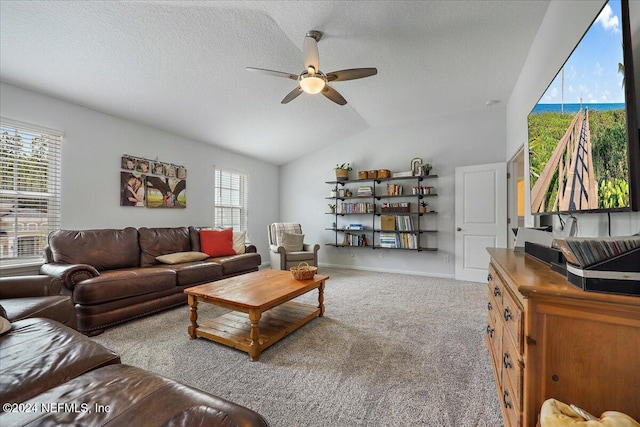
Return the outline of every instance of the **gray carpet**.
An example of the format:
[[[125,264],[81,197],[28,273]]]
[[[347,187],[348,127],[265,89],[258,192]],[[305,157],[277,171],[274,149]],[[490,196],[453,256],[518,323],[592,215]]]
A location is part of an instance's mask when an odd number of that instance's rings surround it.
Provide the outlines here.
[[[483,339],[486,322],[487,285],[446,279],[323,268],[320,272],[330,275],[325,292],[325,317],[316,319],[263,352],[258,362],[251,362],[246,353],[202,339],[190,340],[187,333],[189,309],[185,306],[109,329],[93,339],[121,354],[123,363],[144,368],[246,406],[262,414],[273,427],[332,426],[501,426],[502,420],[489,358]],[[200,321],[225,311],[200,303],[198,312]],[[317,305],[317,291],[298,298]]]

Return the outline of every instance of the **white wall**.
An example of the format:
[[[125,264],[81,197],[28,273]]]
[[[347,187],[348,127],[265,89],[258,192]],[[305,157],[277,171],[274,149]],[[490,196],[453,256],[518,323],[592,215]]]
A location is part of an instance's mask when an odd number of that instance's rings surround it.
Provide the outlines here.
[[[268,224],[278,220],[279,170],[277,166],[187,139],[14,86],[2,83],[0,87],[0,114],[4,117],[63,131],[62,154],[62,228],[69,229],[140,227],[167,227],[188,225],[205,226],[213,224],[213,166],[228,168],[248,173],[250,177],[249,210],[250,219],[248,234],[262,256],[263,263],[269,260],[266,232]],[[187,207],[183,209],[151,209],[120,206],[120,159],[123,153],[183,165],[188,169],[187,188]]]
[[[305,156],[281,167],[281,193],[280,212],[282,221],[301,222],[306,242],[320,242],[319,262],[325,265],[450,277],[454,275],[453,255],[454,251],[454,167],[505,161],[505,107],[492,107],[476,113],[444,117],[428,122],[412,122],[385,128],[373,128]],[[358,170],[387,169],[394,171],[405,171],[410,169],[411,159],[417,157],[434,165],[433,173],[439,176],[425,185],[434,185],[439,196],[427,199],[438,212],[435,218],[438,233],[426,235],[428,239],[437,238],[438,252],[418,252],[363,248],[336,248],[323,245],[335,239],[334,233],[323,229],[329,227],[335,218],[326,214],[330,187],[325,181],[335,180],[334,168],[337,163],[350,162],[354,169],[350,177],[354,179]],[[446,254],[449,258],[449,263],[443,262]]]
[[[506,158],[512,158],[527,141],[527,116],[593,20],[606,1],[555,1],[551,2],[541,26],[531,48],[523,69],[507,104],[506,115]],[[608,218],[606,214],[578,214],[578,236],[608,236]],[[630,235],[640,231],[640,213],[611,213],[611,235]],[[525,192],[525,226],[534,226],[534,218],[530,213],[530,200],[528,192]],[[631,10],[631,14],[637,23],[640,10],[640,2],[632,2],[630,6],[636,10]],[[640,53],[640,37],[636,37],[633,42],[635,52]],[[525,188],[530,188],[528,169],[525,174]],[[636,83],[640,82],[639,70],[635,69]],[[525,164],[528,164],[528,151],[525,149]]]

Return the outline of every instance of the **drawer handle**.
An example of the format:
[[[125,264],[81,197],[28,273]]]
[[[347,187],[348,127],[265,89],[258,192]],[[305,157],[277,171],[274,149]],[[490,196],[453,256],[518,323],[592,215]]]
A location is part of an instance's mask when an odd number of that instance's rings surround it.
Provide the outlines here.
[[[500,290],[498,286],[495,286],[493,292],[494,296],[499,296],[501,295]]]
[[[487,277],[487,280],[490,282],[493,278],[491,273],[489,273]]]
[[[512,363],[509,361],[510,357],[509,353],[507,352],[505,352],[503,356],[503,364],[506,369],[510,369],[512,367]]]
[[[495,330],[495,328],[491,328],[488,324],[486,330],[487,334],[491,337],[489,338],[493,338],[493,333]]]
[[[507,398],[509,397],[509,393],[508,390],[504,390],[503,395],[503,399],[504,407],[508,409],[513,407],[511,403]]]
[[[513,318],[512,314],[509,309],[508,307],[504,309],[503,318],[504,316],[505,321],[508,321]]]
[[[488,302],[488,303],[487,307],[490,312],[492,310],[492,306],[491,302]]]

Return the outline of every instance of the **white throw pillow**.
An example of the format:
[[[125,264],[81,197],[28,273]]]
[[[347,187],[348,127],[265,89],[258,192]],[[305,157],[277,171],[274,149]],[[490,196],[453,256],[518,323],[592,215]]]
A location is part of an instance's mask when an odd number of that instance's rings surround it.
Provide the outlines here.
[[[282,240],[282,246],[285,248],[286,252],[298,252],[303,250],[304,234],[298,234],[288,233],[284,232]]]
[[[210,258],[208,254],[201,252],[189,251],[191,252],[181,252],[169,254],[164,255],[156,257],[156,260],[162,263],[167,264],[175,264],[189,262],[197,261],[201,261]]]
[[[241,254],[245,253],[245,248],[246,232],[233,232],[233,249],[235,250],[236,254]]]

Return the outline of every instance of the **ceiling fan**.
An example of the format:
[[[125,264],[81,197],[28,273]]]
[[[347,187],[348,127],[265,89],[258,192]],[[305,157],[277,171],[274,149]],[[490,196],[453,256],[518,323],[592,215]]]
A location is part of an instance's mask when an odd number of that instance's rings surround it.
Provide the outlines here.
[[[377,74],[377,68],[360,68],[348,69],[330,72],[325,74],[319,68],[319,56],[317,42],[322,38],[322,32],[315,30],[311,30],[306,35],[304,40],[303,49],[305,69],[299,75],[283,72],[251,67],[247,67],[247,71],[252,71],[279,77],[289,78],[298,82],[298,86],[285,96],[281,103],[284,104],[288,103],[304,92],[311,94],[321,93],[330,100],[340,105],[348,104],[345,98],[327,83],[334,82],[358,79],[375,75]]]

